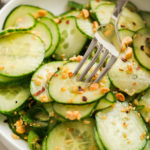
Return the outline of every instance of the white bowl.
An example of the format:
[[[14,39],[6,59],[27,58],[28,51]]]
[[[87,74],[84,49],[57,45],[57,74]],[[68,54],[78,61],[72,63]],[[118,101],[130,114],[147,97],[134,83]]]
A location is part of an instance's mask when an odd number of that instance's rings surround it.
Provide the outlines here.
[[[68,0],[12,0],[0,10],[0,30],[2,27],[5,19],[12,9],[13,9],[17,6],[21,4],[28,4],[38,6],[42,8],[46,9],[52,12],[56,15],[58,15],[66,10],[67,6],[67,4]],[[22,140],[14,140],[11,135],[12,135],[12,133],[7,124],[3,122],[5,119],[6,118],[0,115],[0,139],[8,149],[13,150],[29,150],[27,143]],[[145,10],[150,11],[150,0],[131,0],[135,5],[142,10]],[[86,3],[89,1],[87,0],[73,0],[82,3]]]

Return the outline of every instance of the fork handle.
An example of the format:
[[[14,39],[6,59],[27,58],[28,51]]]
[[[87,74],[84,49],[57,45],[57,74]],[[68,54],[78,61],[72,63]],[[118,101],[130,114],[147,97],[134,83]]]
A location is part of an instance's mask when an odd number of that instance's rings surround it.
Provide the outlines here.
[[[118,18],[119,18],[120,15],[124,6],[127,4],[128,0],[117,0],[117,1],[114,12],[113,13],[113,17]]]

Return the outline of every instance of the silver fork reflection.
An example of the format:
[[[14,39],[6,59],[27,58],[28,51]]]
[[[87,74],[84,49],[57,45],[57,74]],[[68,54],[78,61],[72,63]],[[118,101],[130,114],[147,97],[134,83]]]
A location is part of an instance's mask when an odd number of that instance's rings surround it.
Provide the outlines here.
[[[99,56],[102,55],[102,56],[99,62],[92,73],[86,78],[85,82],[90,82],[94,76],[102,66],[106,60],[108,58],[109,58],[107,63],[104,69],[93,83],[96,83],[100,81],[111,68],[116,61],[119,56],[119,54],[121,50],[121,40],[118,31],[118,21],[123,8],[126,4],[127,4],[128,0],[118,0],[115,7],[114,11],[109,24],[106,25],[101,27],[99,32],[96,32],[93,39],[90,44],[82,60],[77,67],[74,73],[74,76],[77,75],[80,70],[95,48],[97,48],[96,54],[95,55],[91,61],[82,73],[78,79],[80,81],[82,81],[92,67],[96,62]],[[112,40],[115,39],[117,40]]]

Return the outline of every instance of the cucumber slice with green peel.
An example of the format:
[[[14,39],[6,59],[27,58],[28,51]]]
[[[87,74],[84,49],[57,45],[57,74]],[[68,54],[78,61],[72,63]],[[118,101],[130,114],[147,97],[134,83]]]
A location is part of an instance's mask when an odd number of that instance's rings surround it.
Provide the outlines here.
[[[58,46],[60,39],[60,34],[58,26],[53,20],[46,17],[44,17],[40,19],[40,23],[41,22],[47,25],[47,26],[51,32],[52,36],[52,44],[50,48],[48,50],[45,55],[45,58],[48,58],[49,57],[54,53]]]
[[[150,18],[149,20],[150,16],[150,12],[146,11],[140,11],[140,13],[145,22],[147,27],[150,28]]]
[[[61,18],[70,17],[70,16],[77,17],[80,13],[80,11],[76,10],[72,10],[68,11],[60,15]]]
[[[124,8],[120,17],[118,24],[118,29],[128,29],[132,31],[136,31],[144,27],[145,27],[145,25],[141,17],[136,13],[131,11],[127,8]],[[99,5],[97,9],[96,10],[96,15],[98,20],[101,25],[105,25],[109,23],[114,9],[115,5],[114,3],[104,3],[100,5]],[[134,21],[133,19],[134,17]]]
[[[0,84],[4,84],[13,82],[17,80],[17,78],[13,78],[2,76],[0,74]]]
[[[54,102],[53,107],[54,111],[59,115],[66,119],[73,120],[78,120],[82,119],[86,117],[89,117],[91,114],[96,104],[96,103],[89,104],[85,105],[67,105],[55,103]],[[73,118],[68,116],[67,114],[70,113],[75,113],[73,112],[77,112],[78,116],[79,115],[76,119],[76,117],[74,118],[73,116]]]
[[[16,30],[14,29],[18,30],[16,29],[21,30],[25,30],[23,31],[27,30],[27,31],[33,28],[34,26],[35,28],[36,22],[36,21],[34,17],[30,14],[26,14],[26,15],[20,17],[15,20],[14,20],[13,16],[10,20],[11,23],[10,26],[5,28],[6,29],[13,29]]]
[[[118,88],[122,91],[126,93],[130,96],[134,96],[133,95],[141,92],[145,90],[149,87],[150,83],[150,73],[142,68],[139,67],[139,65],[133,57],[127,61],[124,58],[125,53],[122,53],[115,64],[114,65],[111,69],[108,74],[110,79],[111,80],[113,85]]]
[[[47,138],[48,137],[45,137],[42,143],[41,150],[46,150]]]
[[[115,96],[112,92],[108,92],[105,97],[107,100],[113,103],[117,101],[116,100]]]
[[[88,83],[82,82],[77,81],[77,79],[81,73],[85,68],[87,63],[85,63],[78,75],[74,78],[70,78],[68,74],[74,72],[79,63],[77,62],[71,62],[64,65],[64,66],[62,70],[56,73],[57,75],[57,77],[52,77],[49,83],[49,91],[50,95],[56,102],[61,103],[80,104],[84,104],[91,103],[98,100],[103,96],[106,95],[100,91],[104,88],[108,88],[109,89],[110,84],[107,74],[103,79],[98,85],[99,87],[95,90],[90,90],[88,87]],[[64,73],[64,71],[66,72],[67,69],[67,73]],[[103,86],[99,86],[102,84],[103,84]],[[88,76],[90,73],[89,71]],[[65,74],[65,79],[64,77]],[[94,65],[93,67],[95,67]],[[100,73],[99,71],[98,73]]]
[[[51,62],[46,64],[42,66],[36,71],[32,77],[30,86],[30,90],[31,94],[35,100],[39,101],[43,103],[45,102],[49,102],[53,101],[51,97],[49,95],[48,89],[48,85],[49,81],[53,74],[57,71],[63,66],[64,62],[62,61],[54,61],[56,62]]]
[[[109,101],[105,98],[102,98],[98,103],[95,109],[95,111],[97,111],[105,109],[110,107],[113,106],[114,103]]]
[[[67,59],[74,56],[74,55],[78,55],[81,51],[87,40],[86,36],[81,33],[80,32],[77,28],[76,25],[75,17],[67,17],[64,19],[62,19],[62,23],[59,24],[60,33],[61,35],[61,39],[58,47],[54,54],[55,56],[54,58],[58,60]]]
[[[120,38],[123,42],[124,38],[126,38],[128,36],[132,38],[135,33],[136,32],[134,32],[130,30],[124,29],[120,29],[119,32]]]
[[[139,31],[139,33],[138,31],[134,37],[133,41],[134,53],[136,59],[142,67],[150,71],[150,62],[149,64],[150,60],[150,33],[147,31],[149,30],[143,29]]]
[[[41,150],[41,147],[39,143],[40,139],[40,137],[36,134],[38,133],[35,133],[32,129],[29,133],[28,138],[28,145],[30,149],[31,150]]]
[[[78,18],[76,19],[77,27],[81,32],[82,33],[88,37],[88,38],[92,39],[93,38],[95,33],[93,31],[93,24],[91,20],[89,19],[79,18],[81,19]]]
[[[0,75],[6,76],[9,77],[19,77],[24,76],[30,74],[36,70],[42,62],[44,58],[45,50],[44,45],[40,38],[39,38],[35,35],[29,33],[21,32],[13,32],[15,33],[10,33],[6,35],[0,37],[0,68],[2,68],[0,71]]]
[[[105,148],[111,150],[142,150],[145,146],[147,141],[146,138],[147,129],[145,124],[143,120],[141,120],[143,119],[138,117],[138,112],[131,110],[130,109],[129,113],[126,113],[125,110],[129,109],[129,105],[126,103],[119,103],[119,102],[115,104],[113,108],[107,109],[97,113],[96,116],[96,125],[98,133],[99,136]]]
[[[68,6],[72,9],[78,10],[82,10],[83,9],[87,7],[83,4],[78,3],[73,1],[69,1],[68,4]]]
[[[96,128],[94,128],[95,139],[97,144],[99,148],[99,150],[105,150],[105,149],[99,137],[98,132]]]
[[[51,31],[46,24],[45,24],[41,22],[37,22],[35,26],[30,32],[33,34],[35,34],[35,35],[40,37],[41,39],[42,40],[43,40],[45,46],[45,50],[46,52],[50,50],[48,49],[50,49],[52,44],[52,40],[53,40]]]
[[[105,2],[107,3],[103,3],[99,5],[98,6],[95,11],[97,19],[101,25],[105,25],[109,23],[110,21],[110,19],[112,15],[114,8],[114,3],[109,3]]]
[[[149,122],[150,120],[150,90],[149,88],[141,98],[139,102],[138,101],[138,106],[143,106],[142,109],[139,110],[146,122]]]
[[[4,114],[10,114],[21,107],[26,101],[29,98],[30,94],[29,88],[27,84],[21,84],[23,85],[19,85],[15,86],[17,85],[13,86],[15,85],[0,86],[0,101],[1,99],[0,108],[0,112]]]
[[[3,29],[11,28],[12,27],[16,27],[18,26],[20,28],[26,28],[26,29],[30,28],[34,25],[35,21],[33,17],[30,16],[33,15],[33,16],[37,14],[38,14],[39,10],[41,10],[43,9],[38,7],[27,5],[21,5],[12,10],[8,16],[7,17],[3,26]],[[47,13],[45,17],[54,18],[54,15],[51,13],[47,11]]]
[[[94,150],[98,150],[98,148],[94,139],[94,125],[93,120],[90,120],[90,124],[84,124],[84,123],[80,121],[68,122],[63,123],[57,126],[51,131],[49,132],[47,140],[47,150],[52,150],[59,149],[59,148],[63,150],[72,150],[70,149],[79,150],[90,150],[93,148]],[[83,138],[78,138],[81,137]]]
[[[118,27],[118,29],[128,29],[132,31],[138,31],[140,29],[145,27],[145,25],[142,18],[141,19],[140,15],[134,12],[133,12],[126,8],[124,8],[124,9],[119,20]]]

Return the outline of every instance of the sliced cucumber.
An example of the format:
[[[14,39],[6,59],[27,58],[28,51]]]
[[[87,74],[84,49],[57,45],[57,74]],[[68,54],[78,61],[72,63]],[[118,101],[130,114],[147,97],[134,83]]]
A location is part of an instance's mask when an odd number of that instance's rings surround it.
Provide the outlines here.
[[[73,120],[78,120],[82,119],[86,117],[89,117],[91,114],[96,104],[96,103],[89,104],[85,105],[67,105],[55,103],[54,102],[53,107],[54,111],[59,115],[66,119]],[[79,116],[79,118],[68,118],[67,113],[69,112],[77,112]]]
[[[146,136],[147,130],[142,118],[139,118],[136,111],[131,110],[129,113],[124,112],[124,110],[129,108],[129,105],[126,103],[119,103],[115,104],[114,108],[107,109],[97,113],[96,116],[96,125],[98,132],[100,138],[105,148],[111,150],[141,150],[145,147],[146,143]]]
[[[99,84],[103,83],[103,86],[99,86],[97,90],[89,90],[88,85],[88,83],[82,82],[77,81],[78,76],[79,76],[86,66],[86,62],[85,64],[82,68],[78,75],[74,78],[72,78],[68,77],[68,73],[70,72],[73,73],[79,63],[77,62],[72,62],[65,64],[62,70],[57,73],[58,76],[56,77],[52,77],[49,84],[49,91],[50,95],[56,102],[61,103],[65,103],[80,104],[84,104],[91,103],[98,100],[103,96],[106,95],[100,91],[104,88],[108,88],[109,90],[110,83],[108,78],[106,75],[104,78]],[[69,72],[67,73],[65,73],[66,78],[63,78],[64,74],[64,70],[66,70]],[[80,91],[80,88],[84,89],[82,93],[78,92],[78,88]],[[66,90],[61,90],[64,88]],[[76,91],[73,89],[77,89],[77,91]],[[89,71],[88,76],[90,73]]]
[[[50,48],[48,50],[45,55],[46,58],[51,56],[54,52],[58,46],[60,39],[60,34],[58,26],[53,20],[46,17],[44,17],[40,19],[40,23],[41,22],[47,25],[47,26],[51,32],[52,34],[52,44]]]
[[[62,19],[62,23],[59,24],[60,34],[61,32],[61,38],[60,43],[56,51],[55,52],[55,59],[60,60],[64,59],[65,58],[67,59],[75,55],[78,55],[81,51],[86,42],[87,39],[86,36],[81,33],[80,32],[77,28],[76,25],[75,21],[75,17],[67,17],[64,19]]]
[[[150,83],[150,73],[142,68],[139,68],[139,66],[135,59],[133,57],[124,63],[124,54],[121,54],[117,61],[111,69],[109,73],[109,77],[115,87],[119,88],[122,91],[126,93],[131,96],[132,96],[137,93],[139,93],[145,90],[149,87]],[[132,68],[131,69],[131,70],[128,69]]]
[[[0,84],[4,84],[12,82],[17,80],[17,78],[13,78],[2,76],[0,74]]]
[[[119,20],[118,27],[120,29],[128,29],[134,31],[136,31],[144,27],[145,26],[143,21],[141,17],[136,13],[131,11],[127,8],[123,8],[125,9],[123,10]],[[109,23],[115,6],[114,3],[104,3],[100,5],[99,5],[97,9],[96,10],[96,14],[97,18],[100,23],[100,24],[105,25]],[[134,21],[133,19],[134,17]]]
[[[45,23],[37,22],[35,27],[30,31],[32,34],[36,34],[35,35],[40,37],[42,41],[43,39],[45,47],[46,51],[45,49],[46,52],[49,51],[49,50],[51,47],[52,42],[53,38],[52,40],[52,35],[50,30],[47,25],[43,24]]]
[[[42,62],[44,58],[44,56],[45,50],[44,45],[40,38],[32,34],[28,33],[18,32],[14,32],[16,33],[11,33],[0,37],[0,66],[2,69],[0,70],[0,74],[5,76],[12,77],[19,77],[24,76],[30,74],[37,69]]]
[[[141,66],[150,71],[150,62],[149,64],[150,60],[150,33],[145,29],[143,29],[139,31],[134,37],[133,45],[134,47],[134,52],[136,60],[138,61]]]
[[[77,17],[80,13],[80,11],[76,10],[70,10],[72,11],[68,11],[60,15],[61,18],[70,17],[70,16]]]
[[[48,84],[51,77],[55,72],[63,66],[64,62],[63,61],[60,61],[56,62],[51,62],[42,66],[37,70],[32,77],[30,87],[30,91],[35,100],[42,102],[48,102],[52,101],[52,99],[49,95],[48,90]]]
[[[111,107],[114,103],[109,101],[105,98],[102,98],[97,105],[95,109],[95,111],[97,111],[105,109]]]
[[[27,28],[32,28],[34,25],[35,21],[33,17],[30,15],[36,15],[40,9],[41,10],[43,9],[38,7],[27,5],[21,5],[12,10],[8,16],[7,17],[3,26],[3,29],[11,28],[12,27]],[[53,18],[54,18],[54,15],[51,13],[47,11],[46,17]]]
[[[140,13],[142,17],[146,23],[146,25],[149,29],[150,27],[150,18],[149,20],[150,16],[150,12],[146,11],[140,11]]]
[[[68,4],[68,6],[72,9],[81,10],[86,7],[84,4],[81,4],[73,1],[69,1]]]
[[[138,104],[138,106],[144,106],[142,107],[144,108],[139,110],[146,122],[149,122],[150,120],[150,89],[149,89],[145,92],[144,96],[142,96]]]
[[[93,31],[93,24],[91,20],[89,19],[79,18],[81,19],[77,18],[79,19],[76,19],[77,26],[78,28],[81,32],[81,33],[85,34],[88,38],[92,39],[93,38],[95,33]]]
[[[94,128],[95,139],[97,144],[99,148],[99,150],[105,150],[102,142],[101,143],[101,139],[99,137],[98,132],[96,128]]]
[[[107,100],[113,103],[117,101],[116,100],[115,96],[112,92],[108,92],[105,97],[106,99]]]
[[[41,147],[39,143],[38,142],[40,141],[40,137],[36,134],[38,133],[35,133],[32,129],[29,133],[28,138],[28,143],[30,150],[41,150]]]
[[[127,36],[134,37],[132,36],[136,33],[130,30],[124,29],[120,29],[119,32],[120,38],[123,42],[124,38],[126,38]]]
[[[70,149],[79,150],[90,150],[93,148],[94,150],[98,150],[97,146],[94,139],[94,125],[93,120],[90,120],[90,124],[85,124],[82,122],[66,122],[61,124],[57,126],[48,134],[47,143],[47,150],[52,150],[59,149],[59,148],[63,150],[72,150]]]
[[[142,28],[145,27],[144,21],[143,20],[140,16],[140,15],[134,12],[133,12],[126,8],[124,8],[124,9],[119,20],[118,27],[120,29],[124,28],[127,29],[134,31],[137,31]]]
[[[1,86],[0,87],[0,101],[1,99],[0,106],[0,112],[4,114],[8,114],[11,113],[22,106],[26,101],[29,97],[30,95],[29,88],[27,84],[22,84],[24,85],[13,86],[15,85]]]
[[[101,25],[105,25],[109,23],[110,21],[110,19],[112,15],[114,8],[114,3],[103,3],[99,5],[98,6],[95,12],[96,12],[96,15],[97,19]]]

